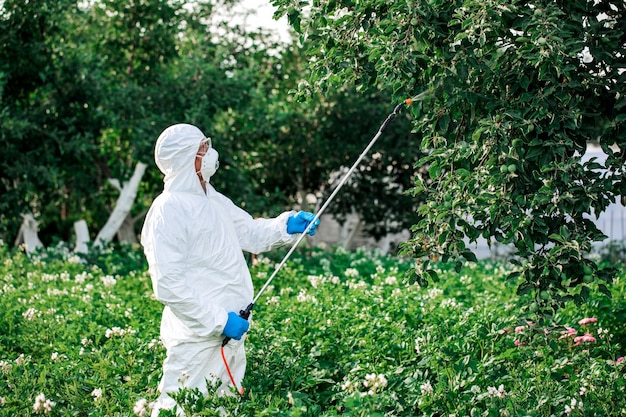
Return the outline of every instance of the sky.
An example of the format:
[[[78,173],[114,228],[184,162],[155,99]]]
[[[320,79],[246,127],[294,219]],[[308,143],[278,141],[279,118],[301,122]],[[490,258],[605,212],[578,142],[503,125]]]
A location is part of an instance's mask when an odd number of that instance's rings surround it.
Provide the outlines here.
[[[290,38],[286,16],[277,21],[273,19],[273,14],[276,9],[275,7],[271,5],[270,0],[243,0],[241,6],[243,11],[245,9],[252,11],[254,14],[245,19],[246,24],[253,28],[257,28],[262,27],[276,32],[283,41],[288,41]]]

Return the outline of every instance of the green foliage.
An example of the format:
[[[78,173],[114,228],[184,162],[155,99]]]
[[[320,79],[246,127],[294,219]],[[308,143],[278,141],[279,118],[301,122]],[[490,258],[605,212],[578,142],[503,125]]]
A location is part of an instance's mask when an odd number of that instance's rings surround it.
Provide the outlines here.
[[[217,127],[220,138],[235,148],[226,153],[226,174],[218,173],[215,179],[216,187],[229,189],[243,180],[247,184],[241,184],[249,193],[237,193],[236,201],[254,213],[272,214],[287,207],[292,208],[295,200],[303,210],[313,211],[322,204],[371,139],[391,108],[386,103],[388,99],[376,92],[366,96],[359,95],[351,88],[343,88],[327,95],[313,94],[305,101],[296,103],[289,94],[298,80],[302,57],[296,48],[281,54],[280,63],[270,63],[271,72],[256,89],[248,106],[237,113],[229,111],[220,118]],[[405,193],[412,185],[410,173],[417,156],[407,149],[416,149],[419,145],[417,138],[411,134],[407,114],[403,112],[385,132],[384,136],[365,158],[327,212],[334,214],[339,221],[344,221],[347,214],[358,213],[365,224],[364,232],[379,239],[390,231],[405,230],[417,219],[410,207],[417,208],[417,202]],[[314,196],[313,202],[308,200],[307,196]]]
[[[177,396],[180,408],[192,415],[220,415],[241,416],[429,416],[442,415],[527,416],[578,415],[617,416],[625,414],[626,384],[623,359],[626,336],[623,324],[626,275],[621,270],[612,289],[614,298],[594,297],[581,308],[569,301],[555,316],[555,323],[549,327],[520,318],[519,308],[530,296],[518,297],[504,278],[512,271],[498,263],[480,262],[457,273],[449,264],[434,264],[439,281],[426,289],[401,280],[405,271],[413,267],[411,262],[363,250],[351,252],[339,249],[327,252],[316,249],[296,252],[255,307],[247,342],[248,364],[243,396],[202,395],[196,390],[182,390]],[[164,352],[157,340],[162,305],[153,299],[150,280],[133,249],[106,252],[95,260],[109,270],[83,263],[60,247],[33,260],[4,246],[0,247],[0,415],[36,415],[35,405],[53,401],[49,415],[146,416],[156,393]],[[257,289],[275,268],[275,262],[262,256],[251,269]]]
[[[312,94],[307,102],[296,102],[290,91],[297,89],[306,73],[307,56],[299,46],[276,43],[265,33],[229,26],[215,14],[236,1],[115,0],[96,2],[60,1],[56,3],[9,1],[0,6],[0,87],[0,144],[4,150],[0,158],[2,177],[0,183],[0,237],[12,241],[25,213],[31,212],[39,222],[41,239],[45,245],[73,240],[73,222],[86,219],[93,238],[105,222],[117,200],[118,191],[108,184],[108,178],[128,179],[138,161],[149,163],[129,220],[138,222],[162,187],[162,177],[153,162],[153,145],[159,133],[170,124],[182,122],[194,123],[212,138],[221,155],[221,170],[213,177],[214,185],[256,216],[271,215],[297,204],[307,209],[307,196],[326,197],[338,170],[352,163],[390,110],[388,94],[371,94],[363,99],[351,87],[326,95]],[[331,209],[341,218],[356,209],[362,216],[366,232],[376,237],[415,223],[417,202],[404,193],[413,185],[409,172],[419,155],[406,151],[420,147],[416,136],[410,133],[408,113],[403,112],[376,148]]]
[[[161,354],[157,340],[161,305],[151,297],[151,280],[143,268],[118,275],[111,267],[112,273],[105,273],[101,268],[81,263],[79,258],[71,255],[61,247],[32,259],[19,252],[10,252],[3,245],[1,250],[0,281],[2,297],[0,341],[0,372],[2,379],[0,415],[35,415],[34,404],[39,393],[57,404],[51,415],[65,415],[62,411],[98,416],[128,415],[136,399],[136,394],[158,383]],[[134,262],[132,253],[128,258],[120,253],[107,255],[123,270],[125,260]]]
[[[322,90],[349,81],[364,90],[372,86],[391,89],[398,100],[424,93],[411,107],[424,156],[418,163],[413,195],[427,201],[418,211],[420,218],[413,228],[413,236],[403,250],[420,261],[413,274],[422,284],[434,275],[429,263],[431,259],[472,261],[475,257],[465,244],[481,237],[513,246],[523,267],[520,292],[533,291],[537,310],[549,317],[566,299],[586,300],[589,292],[588,281],[599,281],[605,294],[616,271],[596,268],[587,256],[593,243],[606,238],[590,219],[626,192],[623,173],[626,160],[624,113],[626,77],[624,62],[626,31],[626,4],[607,1],[539,1],[531,4],[515,1],[430,1],[382,2],[374,0],[359,2],[314,2],[305,14],[302,2],[274,0],[279,15],[288,14],[313,56],[311,84]],[[580,157],[589,141],[597,141],[609,158],[603,166],[592,160],[581,164]]]

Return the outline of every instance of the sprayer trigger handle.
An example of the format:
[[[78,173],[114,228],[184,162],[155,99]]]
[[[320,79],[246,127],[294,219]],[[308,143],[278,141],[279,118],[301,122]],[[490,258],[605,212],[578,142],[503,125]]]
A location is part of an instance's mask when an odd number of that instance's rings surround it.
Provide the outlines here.
[[[246,308],[245,310],[240,310],[240,317],[241,317],[247,320],[249,319],[254,303],[250,303]]]

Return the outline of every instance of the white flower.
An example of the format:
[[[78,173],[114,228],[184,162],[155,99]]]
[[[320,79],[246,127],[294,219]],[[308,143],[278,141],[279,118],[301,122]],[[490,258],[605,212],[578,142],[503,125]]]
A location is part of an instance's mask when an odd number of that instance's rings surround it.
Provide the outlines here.
[[[298,302],[309,302],[313,304],[317,304],[318,301],[315,297],[308,294],[307,293],[306,289],[302,289],[299,293],[296,298]]]
[[[37,310],[33,308],[29,308],[27,311],[22,314],[25,319],[31,321],[34,319],[38,311]]]
[[[356,388],[353,382],[348,380],[345,380],[341,387],[342,390],[345,391],[350,392],[354,392]]]
[[[345,272],[345,276],[351,278],[357,277],[359,276],[359,272],[357,269],[353,268],[347,268]]]
[[[293,288],[289,287],[285,287],[287,288],[282,288],[280,291],[280,295],[287,295],[293,292]]]
[[[585,46],[582,51],[578,54],[578,56],[584,64],[585,63],[589,63],[593,62],[594,58],[590,51],[588,46]]]
[[[426,382],[420,385],[420,391],[421,389],[423,395],[430,394],[432,394],[434,390],[430,382],[431,381],[426,381]]]
[[[137,331],[130,329],[132,328],[124,329],[123,329],[119,327],[114,327],[105,331],[105,337],[110,338],[114,336],[118,336],[122,337],[126,335],[127,334],[133,334]]]
[[[310,275],[307,277],[313,288],[317,288],[319,285],[319,284],[323,282],[323,277],[322,277],[318,275]]]
[[[278,305],[280,300],[280,297],[278,296],[274,296],[267,299],[266,304],[271,305]]]
[[[8,362],[4,361],[0,361],[0,371],[4,372],[2,373],[9,372],[12,370],[12,364],[11,364]]]
[[[366,375],[364,383],[363,382],[364,387],[369,388],[368,394],[373,394],[379,390],[387,386],[387,381],[384,375],[371,373]]]
[[[508,393],[504,390],[504,386],[502,384],[497,388],[492,386],[487,388],[487,392],[482,394],[478,395],[478,400],[480,401],[486,398],[504,398],[507,394]]]
[[[460,282],[463,284],[467,284],[471,283],[472,279],[471,277],[467,275],[464,275],[460,277]]]
[[[113,276],[107,275],[100,278],[102,282],[105,287],[110,287],[115,285],[116,284],[116,280]]]
[[[75,282],[80,284],[85,282],[86,278],[88,277],[88,273],[87,272],[83,272],[75,276]]]
[[[80,257],[76,255],[72,255],[74,256],[70,256],[67,260],[68,263],[78,264],[82,263],[82,261]]]
[[[385,280],[385,284],[390,285],[398,284],[397,283],[397,278],[394,276],[388,276]]]
[[[428,298],[434,299],[435,298],[443,294],[443,290],[436,288],[432,288],[428,290]]]
[[[450,307],[454,308],[458,306],[459,305],[455,299],[453,298],[443,299],[440,305],[443,308]]]
[[[54,274],[42,273],[41,278],[42,282],[52,282],[52,281],[56,280],[57,276]]]
[[[180,377],[178,378],[178,382],[182,385],[184,385],[187,380],[189,379],[190,375],[187,371],[183,371]]]
[[[94,401],[96,401],[102,398],[102,389],[98,388],[96,388],[92,391],[91,395],[94,397]]]
[[[347,285],[350,289],[355,290],[367,288],[367,283],[366,283],[363,281],[356,282],[352,281],[351,281],[347,283]]]
[[[36,398],[33,406],[33,410],[37,413],[42,413],[46,414],[51,412],[56,403],[48,399],[46,399],[44,394],[40,393]]]
[[[300,302],[306,302],[308,299],[308,297],[305,289],[301,289],[301,290],[297,296],[296,299]]]
[[[583,403],[582,401],[578,401],[577,402],[575,398],[572,398],[572,400],[570,403],[570,405],[566,405],[565,408],[565,414],[569,415],[578,408],[578,409],[582,411],[583,409]]]
[[[146,399],[142,398],[135,403],[133,410],[134,414],[140,416],[140,417],[144,417],[148,415],[148,411],[147,406],[148,406],[148,402]]]
[[[498,388],[492,387],[488,387],[487,391],[489,396],[493,398],[493,397],[502,398],[507,394],[504,388],[502,383]]]

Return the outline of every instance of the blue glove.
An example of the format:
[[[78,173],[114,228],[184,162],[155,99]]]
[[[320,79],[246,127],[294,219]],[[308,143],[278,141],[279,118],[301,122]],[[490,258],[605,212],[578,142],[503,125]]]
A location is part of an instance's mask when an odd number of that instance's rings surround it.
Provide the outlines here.
[[[311,222],[316,216],[312,213],[300,211],[296,214],[288,218],[287,223],[287,233],[291,234],[298,233],[303,233]],[[312,236],[316,234],[316,228],[321,221],[317,218],[315,222],[311,227],[308,232],[309,235]]]
[[[223,335],[232,339],[240,340],[243,335],[249,328],[249,323],[246,319],[242,318],[234,312],[229,312],[227,322],[223,330]]]

